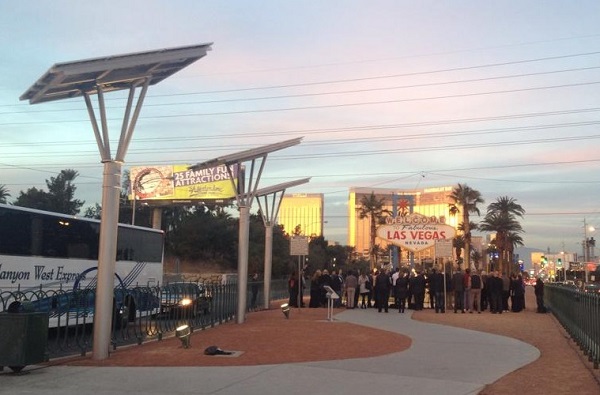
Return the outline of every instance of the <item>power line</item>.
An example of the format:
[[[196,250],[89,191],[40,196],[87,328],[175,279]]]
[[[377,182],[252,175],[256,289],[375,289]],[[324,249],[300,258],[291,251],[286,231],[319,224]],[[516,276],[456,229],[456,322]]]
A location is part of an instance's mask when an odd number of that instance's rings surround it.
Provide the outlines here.
[[[463,131],[419,133],[404,135],[400,135],[381,137],[369,137],[307,141],[303,146],[320,146],[320,147],[344,144],[359,144],[385,142],[403,140],[401,141],[433,138],[437,139],[442,138],[463,137],[477,135],[492,135],[522,131],[543,130],[554,128],[576,127],[589,126],[600,124],[600,121],[589,121],[587,122],[581,122],[550,124],[535,125],[520,127],[498,128],[493,128]],[[187,145],[185,148],[167,150],[164,148],[159,149],[161,153],[168,153],[194,151],[194,152],[222,150],[222,146],[212,146],[204,144],[200,147],[195,147]],[[5,146],[24,146],[28,147],[40,145],[47,149],[48,144],[39,142],[37,143],[0,144],[0,147]],[[156,148],[137,148],[131,151],[131,154],[138,154],[152,152],[156,152]],[[175,136],[167,139],[162,138],[158,139],[139,139],[148,143],[150,140],[154,142],[163,141],[182,141]],[[18,152],[6,153],[4,157],[20,157],[29,153],[29,149],[25,152]],[[78,154],[72,154],[72,156],[86,156],[92,154],[97,151],[88,151],[84,152],[80,150]],[[227,148],[245,149],[254,145],[249,144],[243,145],[238,144],[234,146],[230,146]],[[42,154],[41,157],[49,157],[63,155],[65,154],[62,152]],[[51,145],[59,145],[63,147],[70,144],[67,142],[56,142]],[[207,140],[201,137],[194,137],[186,141],[197,140]],[[92,145],[92,141],[89,141],[84,144],[77,143],[77,145]],[[221,141],[225,136],[220,136]],[[239,134],[234,137],[240,138]]]
[[[438,100],[483,96],[500,94],[529,92],[533,91],[558,89],[587,86],[600,84],[600,80],[588,82],[554,85],[504,90],[446,95],[433,96],[418,98],[396,99],[347,103],[328,104],[312,106],[301,106],[247,110],[227,111],[207,113],[190,113],[166,115],[151,115],[138,118],[141,120],[164,119],[196,117],[249,114],[255,114],[275,112],[298,111],[331,108],[340,108],[375,105]],[[89,122],[89,120],[80,119],[78,120],[64,120],[48,121],[26,122],[10,122],[0,123],[0,126],[33,125],[76,123]],[[107,121],[120,121],[120,119],[112,118]]]
[[[222,140],[226,138],[251,138],[255,137],[297,135],[316,135],[336,133],[345,133],[355,131],[365,131],[433,126],[443,126],[462,123],[472,123],[502,120],[512,120],[529,118],[588,113],[600,111],[599,107],[543,112],[512,114],[473,118],[448,119],[436,121],[427,121],[392,124],[375,124],[332,128],[301,129],[278,131],[263,131],[246,133],[222,134],[211,136],[177,136],[145,138],[141,137],[136,139],[136,142],[158,142],[206,140]],[[55,145],[63,147],[67,145],[95,145],[94,141],[88,139],[84,140],[45,141],[10,143],[0,143],[0,147],[24,146],[31,147],[40,145],[45,148]],[[594,122],[580,122],[576,123],[556,124],[548,124],[533,126],[498,129],[483,129],[475,132],[490,130],[514,130],[528,128],[551,128],[565,126],[579,126],[587,124],[594,124]],[[470,133],[458,131],[453,133]],[[418,136],[427,134],[417,134],[411,136]]]
[[[600,66],[585,67],[530,73],[526,73],[470,79],[457,80],[453,81],[437,82],[407,85],[370,88],[312,93],[292,94],[272,96],[236,98],[199,101],[177,102],[152,104],[147,102],[144,107],[163,107],[189,105],[210,104],[269,100],[325,96],[349,94],[417,88],[430,87],[478,82],[546,75],[580,71],[594,70],[600,68]],[[0,115],[25,113],[29,114],[38,113],[53,113],[60,112],[87,111],[83,108],[75,109],[60,109],[31,111],[27,110],[6,112],[0,113]],[[217,91],[211,92],[199,92],[164,95],[159,95],[154,97],[165,97],[197,95],[211,93],[224,93]],[[295,87],[313,85],[311,84],[294,84],[296,85],[278,86],[282,88],[287,87]],[[238,89],[225,92],[237,92],[247,90],[245,89]],[[364,80],[377,79],[381,77],[370,77]],[[250,90],[259,90],[264,88],[253,88]],[[109,109],[113,109],[117,107],[106,107]],[[353,80],[348,80],[344,82],[353,82]],[[327,84],[338,82],[327,82]],[[391,77],[382,77],[385,78],[393,78]]]
[[[271,160],[292,160],[322,158],[330,158],[366,156],[392,154],[430,152],[434,151],[459,150],[505,146],[542,144],[551,143],[576,141],[593,140],[600,138],[600,135],[589,135],[585,136],[572,136],[510,141],[497,141],[486,143],[464,143],[449,145],[431,146],[404,148],[400,148],[369,150],[362,149],[358,151],[352,151],[316,153],[313,152],[305,154],[274,154]],[[163,153],[208,152],[214,153],[216,148],[207,146],[197,147],[188,147],[183,148],[166,150],[163,148],[159,150]],[[157,148],[149,148],[147,149],[138,149],[130,153],[130,156],[143,153],[156,152]],[[70,157],[85,157],[95,154],[91,151],[85,152],[80,152],[76,154],[70,154]],[[63,151],[50,154],[45,154],[46,157],[64,156]],[[15,153],[14,156],[18,157],[22,157],[23,153]],[[327,144],[314,143],[313,146],[322,146]],[[6,158],[12,155],[5,155]]]

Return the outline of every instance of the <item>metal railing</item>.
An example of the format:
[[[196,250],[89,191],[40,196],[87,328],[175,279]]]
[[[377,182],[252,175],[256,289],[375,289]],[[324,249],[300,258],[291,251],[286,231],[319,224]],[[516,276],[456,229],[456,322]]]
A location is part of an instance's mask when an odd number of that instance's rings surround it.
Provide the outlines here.
[[[188,283],[166,284],[161,287],[137,287],[126,289],[115,289],[111,339],[113,350],[124,345],[138,344],[173,336],[177,327],[183,325],[188,325],[192,331],[210,328],[233,319],[237,310],[237,283],[223,285],[207,281],[207,283]],[[48,344],[48,354],[50,359],[70,355],[79,355],[84,356],[91,351],[93,342],[93,317],[95,294],[95,288],[78,291],[50,290],[41,289],[24,291],[18,290],[0,292],[0,314],[8,314],[7,310],[13,309],[17,303],[24,314],[28,311],[45,312],[49,313]],[[247,311],[261,310],[264,305],[263,282],[249,282]],[[271,282],[271,301],[287,298],[288,292],[286,279]],[[200,291],[195,294],[191,294],[188,285],[193,285]],[[182,299],[191,299],[189,304],[182,303]],[[256,299],[253,298],[252,291],[256,291]]]
[[[599,369],[600,359],[600,294],[594,293],[583,292],[579,289],[560,285],[548,284],[545,287],[544,297],[545,303],[551,310],[554,315],[587,357],[590,362],[592,362],[595,369]]]

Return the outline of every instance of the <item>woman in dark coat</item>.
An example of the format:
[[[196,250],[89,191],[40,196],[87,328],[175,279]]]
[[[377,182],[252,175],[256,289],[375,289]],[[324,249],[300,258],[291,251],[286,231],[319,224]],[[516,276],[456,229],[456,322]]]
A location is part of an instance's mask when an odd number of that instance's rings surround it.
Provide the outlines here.
[[[511,280],[510,284],[511,304],[511,308],[512,312],[519,312],[523,310],[524,300],[524,288],[522,280],[519,276],[513,274]]]
[[[327,290],[323,287],[327,286],[331,287],[332,283],[330,274],[329,274],[328,270],[324,269],[322,272],[321,276],[319,277],[320,295],[320,305],[323,307],[327,306]]]
[[[320,301],[321,295],[321,289],[320,284],[321,270],[316,270],[311,279],[310,286],[310,295],[309,308],[315,308],[320,307],[321,299]]]
[[[534,286],[534,290],[536,298],[537,308],[537,312],[540,313],[545,313],[546,309],[544,305],[544,284],[541,278],[538,277]]]
[[[288,280],[288,284],[289,298],[288,305],[291,307],[298,307],[298,297],[299,283],[297,280],[296,272],[293,272],[290,276]]]
[[[397,278],[395,288],[396,304],[398,308],[399,313],[404,313],[406,304],[406,300],[408,292],[408,283],[409,285],[408,276],[407,272],[403,273]]]

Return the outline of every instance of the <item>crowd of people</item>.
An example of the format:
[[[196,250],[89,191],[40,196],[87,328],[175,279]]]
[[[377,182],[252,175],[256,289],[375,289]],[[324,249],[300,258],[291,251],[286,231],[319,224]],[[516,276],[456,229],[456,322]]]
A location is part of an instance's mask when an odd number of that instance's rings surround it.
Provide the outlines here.
[[[421,310],[427,305],[437,313],[445,313],[447,308],[457,313],[481,313],[488,310],[493,314],[501,314],[507,312],[521,312],[525,307],[525,285],[521,273],[506,274],[493,271],[489,273],[468,269],[445,274],[434,269],[428,272],[398,269],[375,269],[371,272],[356,272],[351,270],[344,276],[342,271],[315,270],[310,279],[310,299],[308,308],[327,307],[331,289],[337,297],[332,299],[333,307],[344,306],[348,309],[361,308],[377,308],[378,312],[389,312],[390,308],[397,309],[399,313],[404,313],[406,309]],[[304,308],[303,295],[305,287],[304,275],[298,276],[295,271],[289,278],[288,285],[290,295],[289,306],[298,307],[299,301]],[[536,286],[536,296],[543,291],[543,284]],[[540,310],[539,301],[544,299],[538,297],[538,310]]]

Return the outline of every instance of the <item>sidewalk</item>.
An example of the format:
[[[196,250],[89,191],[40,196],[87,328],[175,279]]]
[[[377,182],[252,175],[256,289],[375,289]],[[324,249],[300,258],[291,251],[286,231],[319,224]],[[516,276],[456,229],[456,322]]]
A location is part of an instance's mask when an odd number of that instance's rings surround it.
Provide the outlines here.
[[[371,309],[337,310],[334,321],[326,321],[326,309],[294,309],[288,322],[279,311],[256,312],[249,315],[274,320],[273,333],[263,330],[253,331],[258,320],[250,319],[243,324],[228,323],[220,327],[193,333],[192,346],[198,355],[211,341],[227,350],[228,338],[223,338],[218,344],[218,332],[229,330],[242,331],[244,339],[236,344],[246,344],[262,337],[277,339],[269,343],[276,355],[303,351],[336,353],[336,349],[362,347],[363,358],[339,359],[287,363],[234,366],[145,367],[125,366],[72,366],[60,365],[25,368],[28,374],[18,375],[0,373],[0,393],[13,394],[112,394],[125,392],[135,394],[283,394],[366,394],[374,392],[381,394],[475,394],[491,383],[513,371],[536,360],[541,355],[536,348],[518,340],[486,333],[411,320],[411,312],[400,314],[393,310],[387,314]],[[405,350],[373,357],[369,345],[376,349],[387,345],[388,335],[396,341],[407,335],[412,342]],[[147,361],[152,358],[157,349],[143,345],[119,351],[108,360],[118,361],[121,356],[137,357]],[[361,340],[346,341],[338,333],[350,327],[358,335],[364,333]],[[170,345],[170,355],[184,355],[175,345],[178,339],[162,340],[160,347]],[[286,339],[284,327],[291,324],[301,329],[301,335],[294,333],[282,343],[281,338]],[[323,315],[318,321],[293,321],[300,316],[307,317],[313,314]],[[206,357],[219,362],[233,361],[233,357]],[[83,363],[92,363],[88,357]],[[480,314],[480,319],[490,319]]]

